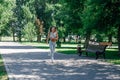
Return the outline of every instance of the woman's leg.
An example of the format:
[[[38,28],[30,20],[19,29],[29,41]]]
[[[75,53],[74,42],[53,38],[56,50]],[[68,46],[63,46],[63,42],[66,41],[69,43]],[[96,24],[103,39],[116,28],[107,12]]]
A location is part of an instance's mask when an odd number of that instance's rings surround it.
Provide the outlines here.
[[[54,45],[53,42],[50,41],[49,45],[50,49],[50,54],[52,62],[53,62],[54,58],[54,47],[53,49]]]
[[[50,51],[50,57],[52,54],[53,48],[51,40],[49,43]]]
[[[51,59],[54,60],[54,56],[56,43],[53,42],[52,45],[52,54]]]
[[[55,53],[55,51],[56,43],[54,41],[53,46],[53,53]]]

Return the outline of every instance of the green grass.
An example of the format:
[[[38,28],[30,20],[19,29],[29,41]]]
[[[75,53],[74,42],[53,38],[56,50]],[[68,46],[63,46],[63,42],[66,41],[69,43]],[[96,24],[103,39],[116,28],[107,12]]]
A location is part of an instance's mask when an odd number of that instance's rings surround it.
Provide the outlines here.
[[[56,48],[56,51],[60,53],[69,54],[77,54],[76,49],[64,48]]]
[[[68,54],[76,54],[76,48],[77,44],[73,44],[65,43],[61,45],[63,47],[59,48],[56,48],[56,51],[61,53]],[[44,43],[32,42],[22,42],[22,44],[36,47],[36,48],[45,49],[49,49],[49,44]]]
[[[120,64],[120,56],[118,55],[118,51],[115,49],[110,49],[106,51],[106,58],[107,60],[105,61],[115,64]]]
[[[106,59],[104,61],[111,63],[120,65],[120,56],[118,54],[118,50],[116,49],[107,49],[105,53],[106,53]],[[93,53],[88,53],[88,57],[96,58],[95,57],[97,56]],[[103,56],[101,55],[100,54],[99,58],[103,59]],[[83,51],[83,55],[86,55],[85,51],[84,53]],[[77,51],[75,50],[71,51],[73,52]]]
[[[104,61],[115,64],[119,64],[120,66],[120,56],[118,56],[118,52],[117,49],[116,49],[110,48],[112,49],[107,49],[105,53],[106,53],[106,59]],[[68,54],[77,54],[77,49],[76,51],[77,44],[73,44],[66,43],[62,44],[62,47],[60,48],[56,48],[56,51],[61,53]],[[31,45],[41,49],[49,49],[49,45],[44,43],[40,43],[34,42],[30,43],[32,42],[23,42],[22,44],[28,45],[32,46]],[[93,53],[88,53],[88,57],[96,58],[95,57],[97,56]],[[102,54],[100,57],[101,58],[103,58]],[[85,53],[82,54],[85,55]]]
[[[0,56],[0,80],[8,80],[8,78],[4,65],[1,55]]]
[[[120,65],[120,56],[118,55],[118,51],[116,50],[113,51],[112,49],[107,49],[106,52],[106,59],[104,61],[114,64],[116,64]],[[77,54],[75,49],[71,50],[72,49],[68,49],[66,50],[59,50],[57,51],[63,53],[68,54]],[[93,53],[88,53],[88,57],[96,58],[95,57],[97,56]],[[103,58],[102,54],[99,58],[103,59],[101,58]],[[82,55],[86,55],[84,52]],[[111,50],[112,50],[112,51],[111,52]]]

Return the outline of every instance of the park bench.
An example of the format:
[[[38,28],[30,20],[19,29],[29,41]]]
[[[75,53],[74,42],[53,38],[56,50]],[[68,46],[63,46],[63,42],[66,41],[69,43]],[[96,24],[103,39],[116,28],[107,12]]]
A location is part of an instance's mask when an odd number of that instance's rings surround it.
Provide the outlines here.
[[[96,42],[92,42],[90,41],[87,46],[85,50],[81,50],[80,55],[83,54],[81,53],[85,51],[87,56],[88,56],[89,51],[91,53],[95,53],[96,55],[96,59],[98,59],[99,55],[103,55],[103,56],[105,60],[105,51],[107,47],[107,46],[111,46],[113,44],[110,42],[98,42],[100,43]]]

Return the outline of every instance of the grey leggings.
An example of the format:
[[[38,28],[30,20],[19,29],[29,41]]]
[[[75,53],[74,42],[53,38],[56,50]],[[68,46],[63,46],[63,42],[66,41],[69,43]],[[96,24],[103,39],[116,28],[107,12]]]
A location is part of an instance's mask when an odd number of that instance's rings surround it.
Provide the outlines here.
[[[56,42],[49,41],[50,52],[52,57],[54,57],[55,50]]]

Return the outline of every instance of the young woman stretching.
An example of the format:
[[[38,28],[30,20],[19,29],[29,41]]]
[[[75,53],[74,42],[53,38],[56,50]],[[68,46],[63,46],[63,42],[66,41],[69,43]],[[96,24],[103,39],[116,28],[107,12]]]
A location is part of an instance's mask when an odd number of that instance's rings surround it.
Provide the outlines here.
[[[51,56],[51,59],[53,63],[55,50],[56,44],[57,39],[58,41],[58,35],[57,28],[53,26],[54,27],[51,27],[48,33],[47,42],[47,44],[49,40],[50,53],[51,54],[47,54]]]

